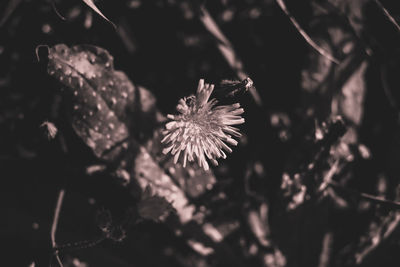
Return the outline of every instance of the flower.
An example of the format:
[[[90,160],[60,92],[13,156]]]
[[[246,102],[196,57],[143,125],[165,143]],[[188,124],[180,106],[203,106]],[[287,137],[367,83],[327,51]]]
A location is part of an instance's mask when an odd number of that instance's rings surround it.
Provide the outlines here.
[[[181,114],[175,115],[168,115],[168,118],[172,120],[166,124],[166,128],[163,132],[164,137],[161,142],[166,144],[166,148],[162,149],[164,154],[171,153],[174,157],[174,162],[177,163],[181,154],[183,159],[183,165],[185,168],[187,160],[191,162],[197,159],[199,166],[208,171],[209,165],[205,157],[215,165],[218,165],[217,159],[221,157],[225,159],[227,154],[223,151],[232,152],[232,150],[227,144],[235,146],[239,143],[232,137],[241,137],[240,130],[230,125],[244,124],[244,119],[239,115],[244,112],[239,103],[229,105],[217,106],[217,99],[208,100],[214,89],[214,84],[204,84],[204,79],[200,79],[196,94],[180,99],[176,109]]]

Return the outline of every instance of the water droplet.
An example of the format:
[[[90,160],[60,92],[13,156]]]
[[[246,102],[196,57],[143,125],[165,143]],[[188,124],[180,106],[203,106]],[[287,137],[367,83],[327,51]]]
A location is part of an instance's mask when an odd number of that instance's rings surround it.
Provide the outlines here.
[[[112,97],[111,100],[112,105],[115,105],[117,102],[116,98],[114,97]]]
[[[113,123],[109,123],[109,125],[108,125],[111,130],[115,128],[113,127],[115,127]]]
[[[106,137],[107,139],[111,139],[111,138],[110,134],[107,134]]]
[[[106,91],[106,87],[104,85],[102,88],[101,86],[101,91]]]
[[[169,169],[169,171],[172,175],[175,174],[176,171],[174,167],[169,167],[168,171]]]
[[[128,96],[129,95],[125,92],[122,92],[121,95],[123,98],[127,98]]]
[[[114,83],[111,79],[108,84],[111,86],[115,85],[114,84]]]
[[[96,106],[99,111],[103,108],[102,107],[101,104],[97,104],[97,106]]]
[[[96,96],[97,95],[95,91],[93,91],[92,94],[95,98]]]
[[[92,54],[90,54],[88,58],[90,63],[92,63],[92,64],[96,62],[96,57]]]
[[[89,116],[93,116],[93,111],[89,111],[88,115],[89,113]]]
[[[79,108],[79,106],[78,105],[74,105],[74,110],[78,110]]]
[[[98,131],[99,129],[98,125],[97,127],[96,125],[94,128],[95,131]]]
[[[79,79],[79,87],[82,87],[83,85],[83,79]]]
[[[77,96],[78,95],[78,91],[75,90],[73,94],[75,95],[73,96]]]

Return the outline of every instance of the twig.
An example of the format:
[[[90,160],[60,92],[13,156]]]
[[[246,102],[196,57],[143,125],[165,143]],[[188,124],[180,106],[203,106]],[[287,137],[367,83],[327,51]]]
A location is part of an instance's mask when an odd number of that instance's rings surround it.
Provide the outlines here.
[[[332,177],[338,172],[339,166],[339,160],[336,160],[334,164],[333,164],[328,172],[324,177],[323,181],[320,186],[318,190],[320,192],[324,191],[329,185],[329,184],[332,180]]]
[[[240,80],[244,80],[249,77],[244,70],[243,64],[237,55],[235,51],[233,46],[220,29],[205,7],[201,5],[200,10],[200,20],[203,24],[206,29],[210,32],[217,41],[218,48],[225,59],[229,65],[235,72],[237,76]],[[249,89],[251,96],[258,106],[262,106],[262,100],[259,94],[256,89],[252,85]]]
[[[364,262],[365,258],[372,252],[380,245],[381,245],[383,241],[387,240],[398,226],[400,222],[400,213],[396,213],[396,214],[392,220],[388,222],[383,224],[379,229],[378,233],[374,235],[373,235],[371,244],[368,246],[363,250],[355,255],[356,264],[359,265]]]
[[[378,5],[380,9],[381,8],[384,14],[392,23],[397,29],[399,32],[400,30],[400,26],[394,18],[382,4],[379,0],[374,0],[377,5]]]
[[[327,232],[324,236],[322,246],[321,255],[320,253],[319,263],[318,267],[328,267],[330,262],[332,252],[333,238],[333,233],[331,232]]]
[[[344,187],[340,185],[336,182],[334,181],[330,181],[329,184],[335,188],[356,196],[363,199],[379,204],[392,208],[400,210],[400,202],[392,200],[388,200],[384,198],[361,192],[348,188]]]
[[[331,61],[337,64],[339,64],[339,60],[337,59],[326,51],[316,43],[315,43],[309,35],[302,29],[300,25],[296,20],[290,13],[287,8],[286,5],[283,0],[276,0],[279,6],[282,10],[289,18],[292,23],[306,41],[306,42],[310,45],[319,53]]]
[[[396,201],[389,200],[379,197],[370,194],[364,193],[359,193],[361,198],[363,198],[367,200],[369,200],[378,204],[382,204],[390,206],[397,209],[400,209],[400,202]]]
[[[63,265],[60,258],[59,257],[56,243],[55,238],[55,234],[56,232],[59,219],[59,217],[65,193],[65,189],[60,189],[54,213],[54,215],[51,230],[51,236],[52,248],[55,249],[54,254],[60,266],[63,267]]]
[[[63,251],[68,250],[73,251],[71,250],[76,250],[94,247],[106,239],[106,237],[107,236],[103,235],[100,237],[96,238],[92,240],[88,240],[78,241],[73,243],[69,243],[57,246],[56,249],[58,251]]]

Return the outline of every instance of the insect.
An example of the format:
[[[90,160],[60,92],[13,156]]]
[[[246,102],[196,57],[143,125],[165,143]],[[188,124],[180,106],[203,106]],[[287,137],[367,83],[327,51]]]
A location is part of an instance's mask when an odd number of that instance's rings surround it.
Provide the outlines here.
[[[221,96],[228,97],[235,97],[239,95],[243,94],[249,90],[253,85],[254,84],[251,78],[247,77],[241,81],[239,80],[222,80],[219,86],[216,88],[215,93]]]

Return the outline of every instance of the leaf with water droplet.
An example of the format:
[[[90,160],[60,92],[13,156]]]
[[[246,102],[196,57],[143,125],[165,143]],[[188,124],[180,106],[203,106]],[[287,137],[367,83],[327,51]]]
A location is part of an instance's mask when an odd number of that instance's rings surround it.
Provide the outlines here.
[[[134,94],[129,94],[132,99],[125,99],[120,95],[135,90],[134,86],[124,74],[113,70],[113,58],[106,50],[92,46],[75,46],[69,49],[66,45],[60,44],[49,49],[49,56],[48,70],[49,74],[59,80],[67,89],[63,91],[70,99],[68,107],[72,125],[75,132],[93,151],[96,156],[105,160],[114,160],[123,150],[123,146],[116,145],[123,143],[129,137],[128,128],[124,121],[128,112],[124,109],[128,107],[128,102],[133,101]],[[114,107],[110,100],[113,96],[119,103]],[[111,81],[115,86],[115,90],[110,86]],[[106,88],[106,90],[101,90],[101,88]]]

